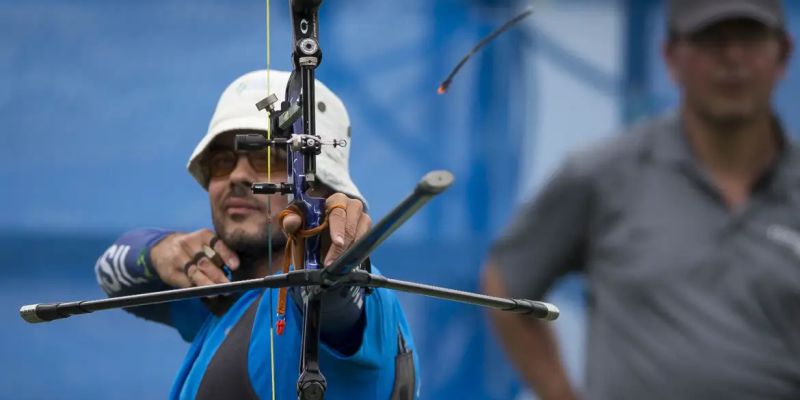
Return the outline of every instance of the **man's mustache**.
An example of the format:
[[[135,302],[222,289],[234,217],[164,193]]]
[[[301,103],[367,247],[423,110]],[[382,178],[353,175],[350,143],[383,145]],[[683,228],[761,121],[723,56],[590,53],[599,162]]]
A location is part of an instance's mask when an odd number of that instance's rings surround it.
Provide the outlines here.
[[[724,83],[727,82],[744,82],[749,80],[752,76],[752,72],[745,68],[727,68],[718,70],[713,74],[712,79],[716,82]]]
[[[251,187],[238,183],[232,183],[230,186],[230,190],[228,194],[224,197],[222,204],[225,204],[229,199],[233,198],[237,198],[245,201],[258,207],[258,209],[262,210],[266,207],[263,201],[254,195],[252,191]]]

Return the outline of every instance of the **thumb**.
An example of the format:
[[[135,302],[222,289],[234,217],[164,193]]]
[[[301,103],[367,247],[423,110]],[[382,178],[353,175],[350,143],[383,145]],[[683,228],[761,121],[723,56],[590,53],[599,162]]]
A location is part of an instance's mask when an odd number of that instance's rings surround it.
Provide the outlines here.
[[[293,234],[300,229],[300,226],[302,221],[299,215],[293,213],[289,213],[283,220],[282,229],[288,234]]]

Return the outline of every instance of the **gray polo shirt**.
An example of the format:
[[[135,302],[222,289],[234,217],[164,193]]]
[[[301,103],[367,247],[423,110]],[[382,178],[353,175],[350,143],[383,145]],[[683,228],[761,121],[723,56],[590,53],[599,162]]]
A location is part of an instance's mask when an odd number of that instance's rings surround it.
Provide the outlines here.
[[[800,399],[800,150],[787,143],[775,165],[758,181],[746,205],[738,210],[730,210],[692,155],[675,114],[636,125],[632,131],[572,155],[536,197],[519,210],[507,232],[495,243],[490,255],[501,271],[512,296],[540,299],[559,276],[576,269],[586,274],[589,303],[589,321],[586,394],[588,399]]]

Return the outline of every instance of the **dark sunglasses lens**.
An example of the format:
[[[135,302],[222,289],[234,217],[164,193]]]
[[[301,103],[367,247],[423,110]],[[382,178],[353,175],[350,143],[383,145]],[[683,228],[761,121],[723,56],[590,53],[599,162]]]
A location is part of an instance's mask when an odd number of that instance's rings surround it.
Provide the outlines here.
[[[254,151],[247,154],[249,161],[252,167],[256,172],[261,173],[267,173],[267,167],[268,159],[266,151]],[[275,162],[275,156],[273,153],[272,157],[273,165],[273,169]]]
[[[228,175],[235,167],[238,158],[234,152],[230,151],[212,153],[209,159],[209,170],[211,177],[222,177]]]

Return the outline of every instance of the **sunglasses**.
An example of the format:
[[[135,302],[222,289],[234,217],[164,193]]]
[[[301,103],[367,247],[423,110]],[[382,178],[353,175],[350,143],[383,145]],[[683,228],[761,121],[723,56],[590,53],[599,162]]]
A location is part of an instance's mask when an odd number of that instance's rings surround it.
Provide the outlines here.
[[[246,157],[252,169],[258,173],[266,174],[268,171],[268,156],[266,151],[254,151],[238,153],[231,149],[211,149],[207,155],[205,164],[208,174],[212,178],[226,177],[235,169],[240,157]],[[273,151],[271,157],[272,171],[286,171],[286,166],[285,156],[279,152]]]

